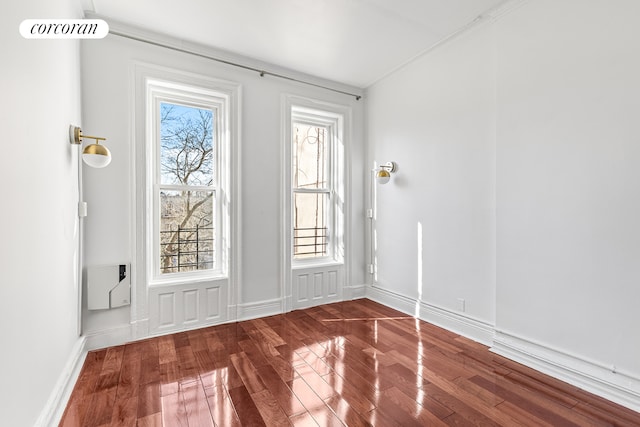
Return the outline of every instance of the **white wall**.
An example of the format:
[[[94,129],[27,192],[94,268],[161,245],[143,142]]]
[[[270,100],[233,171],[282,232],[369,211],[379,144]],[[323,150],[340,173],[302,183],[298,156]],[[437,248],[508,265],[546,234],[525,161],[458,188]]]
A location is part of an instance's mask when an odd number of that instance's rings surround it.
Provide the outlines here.
[[[113,154],[113,162],[105,169],[88,171],[85,175],[86,199],[89,204],[86,232],[86,266],[133,261],[133,230],[136,224],[131,217],[131,205],[133,191],[131,150],[133,118],[131,109],[133,92],[131,72],[134,60],[238,83],[242,86],[241,113],[241,210],[240,226],[242,233],[239,304],[268,303],[282,298],[281,244],[281,202],[281,106],[283,94],[299,95],[353,107],[354,132],[350,147],[354,162],[351,171],[353,182],[352,212],[355,219],[349,239],[352,268],[347,284],[364,285],[364,237],[362,184],[363,130],[363,102],[351,97],[267,76],[182,53],[116,36],[109,36],[103,40],[82,42],[83,98],[83,116],[86,131],[108,137],[107,143]],[[91,333],[127,325],[130,320],[130,308],[85,312],[86,332]]]
[[[386,187],[378,187],[377,226],[379,275],[370,295],[417,298],[417,223],[422,223],[423,239],[422,306],[435,305],[463,324],[469,318],[489,323],[496,330],[496,348],[542,369],[596,391],[638,410],[640,401],[640,341],[638,337],[640,289],[640,129],[637,122],[640,115],[640,31],[634,19],[640,15],[640,4],[635,1],[530,0],[494,21],[487,22],[422,57],[368,89],[367,123],[370,162],[398,161],[400,170]],[[457,298],[466,299],[466,312],[461,312]]]
[[[0,178],[3,183],[3,199],[0,217],[3,228],[0,248],[3,270],[0,280],[0,323],[2,342],[0,365],[3,386],[0,392],[0,424],[10,426],[29,426],[34,424],[52,396],[78,342],[77,329],[77,291],[76,270],[78,257],[77,180],[77,151],[68,143],[68,126],[80,122],[79,43],[71,40],[25,40],[18,33],[19,22],[27,18],[50,17],[81,17],[81,12],[76,0],[58,0],[46,2],[30,0],[3,7],[0,29],[3,61],[0,70],[3,83],[2,122],[2,154],[0,158]]]
[[[637,121],[640,116],[640,31],[635,18],[640,15],[640,3],[632,0],[585,1],[532,1],[496,25],[497,64],[497,156],[498,270],[496,328],[603,364],[640,375],[640,342],[638,338],[640,287],[640,131]]]
[[[494,321],[495,193],[495,145],[493,67],[490,28],[486,27],[475,31],[453,43],[422,57],[369,89],[367,109],[368,135],[371,165],[395,161],[399,168],[387,185],[376,185],[377,199],[376,225],[378,286],[414,299],[421,295],[422,301],[450,310],[459,311],[458,299],[465,299],[465,314],[488,323]],[[422,246],[422,257],[418,256],[419,242]],[[423,278],[418,284],[421,269]]]

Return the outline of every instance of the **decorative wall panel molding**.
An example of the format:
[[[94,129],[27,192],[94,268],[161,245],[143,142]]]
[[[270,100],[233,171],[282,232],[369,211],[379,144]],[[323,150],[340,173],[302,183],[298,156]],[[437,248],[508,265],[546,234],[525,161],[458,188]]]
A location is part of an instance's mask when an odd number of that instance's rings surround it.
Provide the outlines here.
[[[297,268],[292,271],[293,281],[293,292],[292,309],[298,309],[339,301],[342,299],[342,293],[344,285],[344,265],[330,265],[328,266],[317,266],[305,268]]]
[[[149,335],[157,335],[175,331],[190,329],[221,323],[230,319],[227,313],[227,286],[226,281],[205,281],[191,284],[153,287],[149,288],[149,309]]]

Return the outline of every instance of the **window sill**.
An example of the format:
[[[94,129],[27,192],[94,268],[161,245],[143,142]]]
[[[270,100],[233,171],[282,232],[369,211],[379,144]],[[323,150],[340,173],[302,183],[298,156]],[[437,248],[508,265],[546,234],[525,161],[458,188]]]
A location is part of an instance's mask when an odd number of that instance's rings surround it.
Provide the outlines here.
[[[338,261],[332,259],[326,260],[292,261],[292,267],[291,265],[292,270],[298,270],[312,268],[332,267],[343,266],[345,262],[341,261]]]
[[[217,281],[228,280],[228,276],[220,272],[213,272],[215,273],[201,274],[175,275],[176,276],[168,277],[156,278],[150,281],[149,287],[170,286],[174,286],[207,282],[213,282]]]

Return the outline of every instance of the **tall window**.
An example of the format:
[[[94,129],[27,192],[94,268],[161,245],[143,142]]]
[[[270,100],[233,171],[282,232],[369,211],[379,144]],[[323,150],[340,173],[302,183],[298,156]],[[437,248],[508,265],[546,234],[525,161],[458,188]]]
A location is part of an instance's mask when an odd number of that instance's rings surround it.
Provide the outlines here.
[[[159,234],[159,264],[161,273],[171,273],[213,269],[215,265],[215,206],[216,202],[215,157],[215,116],[213,110],[167,102],[161,102],[159,112],[159,181],[158,188],[160,205]]]
[[[148,86],[148,107],[153,159],[150,169],[150,189],[153,194],[152,198],[154,246],[153,251],[153,277],[160,280],[187,275],[211,275],[223,272],[221,242],[226,234],[221,203],[225,174],[227,138],[227,97],[205,89],[162,82],[151,82]]]
[[[292,185],[292,250],[294,260],[339,260],[342,256],[342,240],[340,232],[343,220],[339,207],[341,199],[342,178],[341,155],[341,121],[338,116],[323,111],[292,107],[292,145],[291,149],[292,159],[291,179]]]

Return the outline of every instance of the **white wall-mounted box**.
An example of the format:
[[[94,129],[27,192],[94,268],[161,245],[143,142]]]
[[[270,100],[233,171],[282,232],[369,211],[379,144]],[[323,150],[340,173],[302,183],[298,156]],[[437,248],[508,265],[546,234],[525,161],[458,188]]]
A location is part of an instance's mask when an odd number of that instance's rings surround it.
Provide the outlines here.
[[[130,264],[118,264],[120,265],[94,266],[87,267],[87,293],[88,309],[92,310],[109,309],[129,305],[131,297],[130,288]]]

